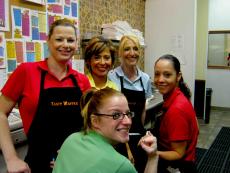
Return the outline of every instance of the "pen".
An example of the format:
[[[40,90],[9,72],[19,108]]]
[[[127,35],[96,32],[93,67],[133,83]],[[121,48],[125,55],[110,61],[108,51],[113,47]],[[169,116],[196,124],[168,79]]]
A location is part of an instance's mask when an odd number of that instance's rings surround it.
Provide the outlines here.
[[[146,135],[149,136],[151,135],[151,132],[150,131],[146,131]]]
[[[140,133],[129,133],[129,137],[130,136],[142,135]]]

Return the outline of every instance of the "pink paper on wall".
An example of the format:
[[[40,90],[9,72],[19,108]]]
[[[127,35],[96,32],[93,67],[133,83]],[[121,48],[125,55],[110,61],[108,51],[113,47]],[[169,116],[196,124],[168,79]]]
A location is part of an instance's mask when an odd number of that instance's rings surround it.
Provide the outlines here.
[[[42,33],[41,31],[40,36],[40,40],[47,40],[47,34],[46,33]]]
[[[48,26],[50,27],[53,22],[54,22],[54,18],[56,17],[49,15],[48,18]]]
[[[65,4],[67,5],[70,5],[70,0],[65,0]]]
[[[32,42],[26,42],[26,51],[32,52],[36,51],[34,49],[34,43]]]
[[[30,21],[29,14],[29,10],[25,10],[22,15],[22,32],[23,36],[28,36],[29,38],[30,34]]]
[[[49,4],[48,11],[53,13],[62,14],[63,13],[63,9],[62,5],[56,4]]]
[[[16,54],[16,59],[18,63],[20,63],[24,62],[23,51],[23,43],[19,41],[17,41],[15,42]]]

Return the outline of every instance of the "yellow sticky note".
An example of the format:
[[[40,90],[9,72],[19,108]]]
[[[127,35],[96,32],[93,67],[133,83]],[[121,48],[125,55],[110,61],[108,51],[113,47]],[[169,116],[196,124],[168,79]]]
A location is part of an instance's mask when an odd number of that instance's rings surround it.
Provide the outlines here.
[[[14,38],[22,38],[22,34],[21,30],[17,28],[17,29],[14,30]]]
[[[16,59],[16,54],[15,43],[12,41],[8,41],[7,40],[6,45],[7,59]]]
[[[39,22],[39,28],[40,32],[46,33],[47,31],[47,23],[46,14],[44,13],[45,14],[41,13],[40,13],[38,14]]]
[[[42,53],[41,48],[41,43],[37,42],[35,44],[35,61],[40,61],[41,59],[41,51]]]

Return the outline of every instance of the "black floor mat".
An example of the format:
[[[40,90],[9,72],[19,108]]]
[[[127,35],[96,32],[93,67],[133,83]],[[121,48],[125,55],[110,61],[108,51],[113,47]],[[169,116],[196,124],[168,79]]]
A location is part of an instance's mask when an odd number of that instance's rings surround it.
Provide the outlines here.
[[[198,151],[197,156],[197,165],[198,173],[230,173],[230,128],[228,127],[222,127],[220,131],[210,147],[207,151],[200,151],[200,149],[196,150]],[[204,152],[202,156],[201,157],[202,152]],[[199,152],[201,153],[199,156]]]
[[[196,151],[196,165],[198,165],[201,159],[204,155],[206,153],[207,149],[202,148],[198,148],[197,146]]]

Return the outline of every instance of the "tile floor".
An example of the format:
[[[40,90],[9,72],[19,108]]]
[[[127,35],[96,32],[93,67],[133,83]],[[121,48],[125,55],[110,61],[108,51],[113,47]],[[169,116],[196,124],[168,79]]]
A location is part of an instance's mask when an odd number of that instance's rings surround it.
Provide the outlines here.
[[[212,107],[210,115],[210,120],[208,124],[205,124],[203,120],[199,119],[198,120],[200,127],[200,133],[199,135],[197,147],[204,148],[208,149],[212,143],[218,133],[223,126],[230,127],[230,108],[220,108]]]

